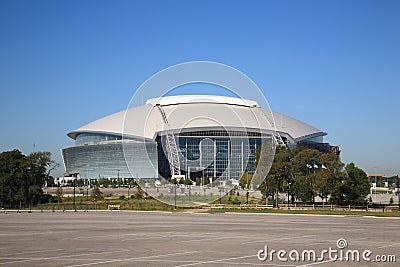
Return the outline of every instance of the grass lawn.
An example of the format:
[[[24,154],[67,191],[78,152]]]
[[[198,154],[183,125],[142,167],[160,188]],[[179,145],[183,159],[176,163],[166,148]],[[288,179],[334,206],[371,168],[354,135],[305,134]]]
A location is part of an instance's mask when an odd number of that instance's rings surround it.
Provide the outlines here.
[[[384,212],[368,211],[370,212],[362,211],[345,211],[320,209],[310,210],[294,210],[272,209],[252,209],[246,208],[244,209],[221,208],[217,209],[211,209],[207,212],[212,213],[237,212],[240,213],[264,213],[287,214],[298,214],[321,215],[331,215],[354,216],[367,216],[388,217],[400,217],[400,212]]]
[[[400,217],[400,212],[396,211],[388,211],[383,213],[381,209],[374,211],[375,210],[366,211],[332,210],[328,207],[324,208],[308,209],[289,209],[255,208],[255,204],[259,203],[260,199],[249,197],[248,201],[250,205],[249,207],[245,207],[237,205],[231,206],[232,201],[240,201],[243,205],[247,200],[245,196],[224,196],[221,201],[222,206],[210,208],[210,206],[198,207],[179,207],[175,210],[173,206],[167,204],[150,197],[145,196],[141,198],[122,198],[116,194],[112,196],[108,196],[104,199],[93,202],[90,197],[78,196],[75,199],[75,206],[77,210],[107,210],[109,205],[119,205],[121,210],[159,211],[173,211],[178,212],[194,210],[197,212],[212,213],[223,213],[227,212],[248,213],[262,213],[285,214],[325,215],[358,216],[396,217]],[[65,197],[61,203],[54,203],[40,204],[35,207],[36,210],[74,210],[73,197]],[[220,204],[219,200],[215,200],[213,204]]]

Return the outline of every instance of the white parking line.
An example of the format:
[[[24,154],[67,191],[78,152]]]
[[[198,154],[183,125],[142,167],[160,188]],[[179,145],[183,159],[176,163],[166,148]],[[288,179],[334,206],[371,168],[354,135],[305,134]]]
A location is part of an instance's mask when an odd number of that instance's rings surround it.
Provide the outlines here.
[[[16,261],[2,262],[1,261],[0,265],[17,263],[24,262],[42,260],[47,260],[64,258],[77,257],[93,255],[100,254],[114,253],[130,251],[126,249],[121,249],[123,250],[111,251],[107,251],[88,253],[78,254],[72,255],[68,255],[52,257],[45,257],[29,258],[25,258],[19,257]],[[5,259],[9,260],[11,258],[7,257],[0,257],[0,261],[1,259]]]
[[[134,238],[129,238],[121,240],[122,241],[140,240],[142,239],[146,240],[151,239],[161,238],[172,237],[181,237],[198,236],[213,235],[213,233],[189,234],[178,234],[172,233],[174,234],[162,235],[147,236],[147,234],[143,234],[146,236],[142,237]]]
[[[119,234],[101,235],[92,235],[84,236],[74,237],[64,238],[61,240],[76,240],[85,239],[100,238],[115,237],[122,236],[120,237],[127,236],[134,236],[148,234],[146,233],[131,233],[127,234]],[[169,233],[173,233],[175,232],[171,232]]]
[[[17,255],[26,254],[36,253],[47,252],[64,251],[66,250],[64,249],[54,249],[52,250],[48,249],[50,250],[45,250],[29,251],[22,251],[18,253],[6,254],[1,255],[1,257],[9,256],[13,256]]]
[[[326,263],[331,262],[335,262],[335,259],[331,259],[329,260],[318,262],[310,263],[308,264],[300,265],[297,267],[303,267],[317,265]]]
[[[275,241],[288,240],[289,238],[289,240],[301,238],[315,237],[319,235],[305,235],[303,236],[295,236],[279,238],[271,239],[266,239],[262,240],[252,241],[241,243],[242,244],[259,243]]]
[[[378,247],[378,249],[385,248],[389,247],[398,246],[400,245],[400,243],[395,243],[393,244],[387,245]]]
[[[108,260],[106,261],[97,262],[82,264],[74,265],[70,265],[70,267],[77,267],[94,265],[101,264],[105,264],[117,262],[128,261],[132,261],[146,259],[150,259],[155,258],[172,256],[188,254],[196,253],[198,251],[188,251],[186,252],[176,253],[159,255],[149,256],[139,257],[123,259]]]
[[[257,255],[250,255],[246,256],[236,257],[222,259],[209,261],[204,261],[187,264],[174,266],[177,267],[181,267],[190,266],[206,264],[219,263],[223,262],[228,261],[239,259],[251,258],[252,257],[257,257]]]
[[[195,242],[208,241],[212,240],[227,239],[228,239],[245,238],[249,236],[225,236],[223,237],[204,238],[200,239],[184,240],[178,242]]]

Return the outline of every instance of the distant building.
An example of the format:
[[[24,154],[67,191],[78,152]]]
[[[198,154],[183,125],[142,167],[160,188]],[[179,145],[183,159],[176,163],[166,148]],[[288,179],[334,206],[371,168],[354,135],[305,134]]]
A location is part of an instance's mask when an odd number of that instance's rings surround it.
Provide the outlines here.
[[[62,177],[54,178],[54,184],[58,186],[63,186],[72,185],[74,180],[75,179],[76,179],[75,177],[63,176]]]
[[[381,179],[385,178],[385,175],[383,174],[367,174],[368,178],[373,179],[378,178],[376,179]]]
[[[388,185],[387,181],[384,181],[385,177],[385,175],[383,174],[367,174],[368,180],[369,178],[370,183],[372,183],[372,187],[375,187],[373,188],[380,186],[388,187]]]

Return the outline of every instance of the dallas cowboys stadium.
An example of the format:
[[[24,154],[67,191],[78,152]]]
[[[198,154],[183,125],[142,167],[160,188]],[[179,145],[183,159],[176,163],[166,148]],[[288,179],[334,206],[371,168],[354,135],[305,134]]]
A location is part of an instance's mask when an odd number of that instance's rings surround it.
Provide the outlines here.
[[[294,118],[260,107],[256,101],[232,97],[207,95],[182,95],[149,99],[144,105],[134,107],[115,113],[92,122],[67,134],[71,138],[75,141],[75,146],[61,149],[66,172],[71,173],[79,173],[79,177],[85,179],[112,178],[163,178],[168,179],[176,175],[195,181],[198,177],[207,177],[211,179],[236,180],[244,173],[254,173],[257,151],[263,142],[271,142],[275,145],[284,145],[290,147],[301,145],[337,153],[337,147],[333,147],[322,140],[326,133]]]

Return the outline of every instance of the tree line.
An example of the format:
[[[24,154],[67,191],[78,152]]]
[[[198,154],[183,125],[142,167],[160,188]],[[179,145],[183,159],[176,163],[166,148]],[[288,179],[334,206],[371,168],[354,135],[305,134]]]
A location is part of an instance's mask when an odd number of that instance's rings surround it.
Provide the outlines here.
[[[60,165],[53,160],[52,161],[50,152],[37,152],[27,155],[23,155],[21,151],[17,149],[0,153],[0,199],[1,207],[32,206],[42,201],[43,195],[43,191],[42,189],[46,182],[50,177],[50,172]]]
[[[271,198],[278,204],[279,193],[286,193],[289,197],[289,202],[315,203],[315,197],[320,197],[326,203],[341,205],[363,205],[370,188],[366,173],[352,163],[346,165],[342,163],[338,155],[327,153],[323,153],[317,150],[298,147],[291,150],[285,147],[277,147],[271,168],[266,178],[259,188],[264,197]],[[50,178],[50,172],[59,166],[51,157],[51,152],[37,152],[24,156],[19,149],[0,153],[0,199],[1,207],[31,206],[41,202],[43,197],[43,187]],[[252,178],[252,174],[244,173],[240,180],[240,185],[247,188]],[[256,165],[259,158],[259,153],[256,153]]]
[[[301,202],[310,204],[315,203],[315,199],[318,195],[325,203],[330,203],[338,205],[362,205],[366,204],[366,197],[369,193],[370,187],[367,174],[353,163],[346,164],[342,163],[338,155],[330,153],[324,153],[314,149],[309,149],[301,147],[297,147],[291,150],[285,147],[277,147],[271,168],[266,178],[259,188],[264,197],[271,198],[278,204],[279,193],[286,193],[288,196],[289,203]],[[249,174],[245,173],[241,179],[241,184],[246,184],[245,181],[249,181]],[[259,153],[256,154],[256,165],[259,158]]]

